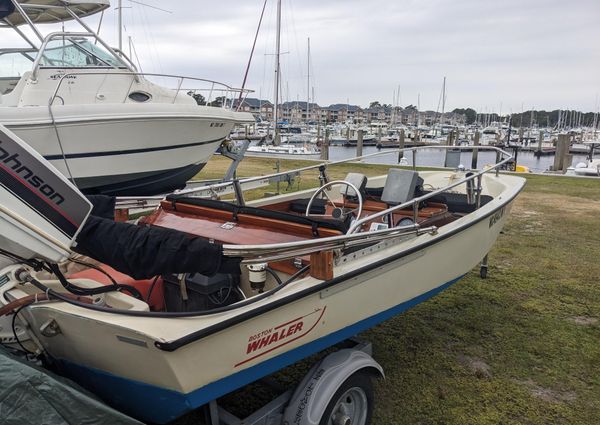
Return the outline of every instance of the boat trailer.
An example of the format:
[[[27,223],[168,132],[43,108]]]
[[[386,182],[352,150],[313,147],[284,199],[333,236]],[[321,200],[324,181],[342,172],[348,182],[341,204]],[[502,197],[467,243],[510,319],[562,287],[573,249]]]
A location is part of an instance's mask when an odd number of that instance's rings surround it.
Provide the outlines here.
[[[288,389],[272,400],[244,418],[240,418],[231,413],[216,400],[211,401],[206,407],[205,418],[207,425],[281,425],[288,424],[311,425],[327,424],[342,425],[368,425],[371,420],[374,399],[372,378],[384,378],[383,368],[372,358],[372,343],[352,338],[341,343],[341,348],[327,355],[313,365],[300,381],[296,387]],[[274,389],[282,387],[270,379],[264,379],[259,381]]]

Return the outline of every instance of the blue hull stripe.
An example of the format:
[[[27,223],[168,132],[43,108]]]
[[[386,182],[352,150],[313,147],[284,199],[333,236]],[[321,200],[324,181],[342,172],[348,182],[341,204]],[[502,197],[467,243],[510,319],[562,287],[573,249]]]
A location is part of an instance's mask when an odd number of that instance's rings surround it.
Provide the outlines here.
[[[186,394],[113,375],[106,372],[72,363],[66,360],[59,360],[61,371],[80,384],[88,388],[116,408],[136,418],[155,423],[166,423],[210,401],[244,386],[344,340],[372,327],[434,296],[462,278],[461,276],[453,280],[410,300],[354,324],[256,365],[226,377]],[[198,359],[198,367],[202,367],[202,359]]]
[[[109,156],[117,156],[153,152],[170,150],[186,148],[221,142],[226,139],[222,138],[206,141],[175,145],[170,145],[154,147],[133,149],[126,150],[104,151],[81,153],[76,153],[61,155],[63,154],[45,155],[44,158],[49,161],[53,160],[74,159]]]

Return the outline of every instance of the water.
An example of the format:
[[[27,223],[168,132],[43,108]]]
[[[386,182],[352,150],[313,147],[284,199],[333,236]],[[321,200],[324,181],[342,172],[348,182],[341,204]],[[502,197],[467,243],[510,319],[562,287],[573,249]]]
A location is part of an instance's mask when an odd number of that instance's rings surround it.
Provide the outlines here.
[[[519,152],[517,160],[519,165],[527,166],[533,172],[545,172],[554,162],[554,155],[535,157],[533,152]],[[441,167],[444,165],[445,149],[437,149],[433,147],[429,149],[418,151],[416,158],[416,166],[430,166]],[[340,160],[350,158],[356,156],[356,147],[351,147],[331,146],[329,149],[329,160]],[[488,164],[494,164],[496,160],[496,153],[492,151],[479,151],[478,158],[478,169]],[[397,154],[389,154],[377,157],[368,158],[364,161],[368,163],[385,164],[397,164]],[[470,168],[472,155],[472,151],[466,151],[461,153],[461,162],[465,167]],[[580,162],[585,162],[586,158],[586,154],[573,154],[573,166]],[[363,147],[363,155],[379,152],[383,152],[387,149],[380,150],[375,147]],[[404,155],[412,166],[412,153],[409,152]]]

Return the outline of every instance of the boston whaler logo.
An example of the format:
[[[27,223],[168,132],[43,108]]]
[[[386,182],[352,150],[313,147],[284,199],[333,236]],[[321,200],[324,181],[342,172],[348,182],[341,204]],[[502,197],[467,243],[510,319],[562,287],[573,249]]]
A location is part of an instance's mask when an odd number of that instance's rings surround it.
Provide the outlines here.
[[[248,339],[245,354],[249,357],[235,365],[236,367],[255,359],[276,349],[299,339],[311,332],[321,320],[326,310],[326,306],[305,315],[272,327],[263,330],[252,335]]]
[[[1,145],[3,141],[0,141],[0,165],[6,169],[12,169],[12,173],[28,183],[34,188],[51,201],[57,205],[61,205],[65,201],[64,197],[37,175],[29,168],[22,164],[18,153],[11,154]]]

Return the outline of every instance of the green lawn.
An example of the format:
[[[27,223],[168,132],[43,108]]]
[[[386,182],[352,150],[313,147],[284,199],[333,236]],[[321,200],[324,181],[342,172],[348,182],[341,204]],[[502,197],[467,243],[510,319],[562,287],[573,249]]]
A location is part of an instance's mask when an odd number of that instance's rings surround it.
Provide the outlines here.
[[[383,366],[387,377],[376,384],[375,424],[600,424],[600,180],[535,176],[527,176],[528,184],[516,202],[504,231],[490,254],[490,268],[487,280],[481,280],[477,269],[438,296],[360,335],[373,342],[375,359]],[[271,173],[274,161],[248,158],[240,168],[240,176]],[[350,168],[370,175],[382,173],[382,167],[361,164],[341,167],[332,173],[332,177],[342,177]],[[201,177],[214,176],[223,168],[223,159],[212,160]],[[285,169],[301,165],[296,161],[281,161]],[[189,416],[178,423],[188,423]]]

